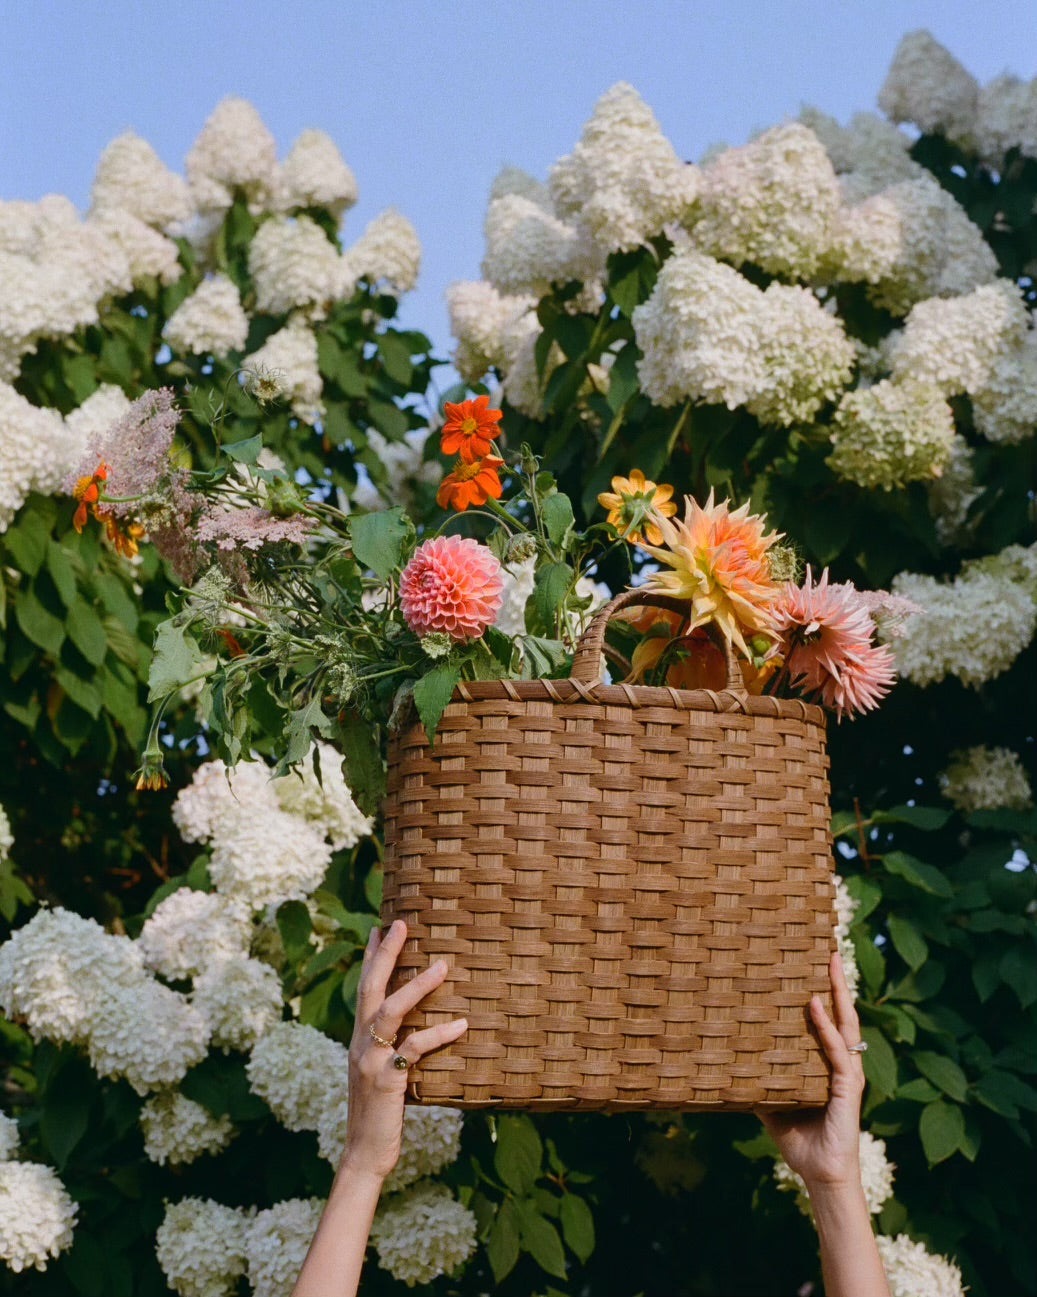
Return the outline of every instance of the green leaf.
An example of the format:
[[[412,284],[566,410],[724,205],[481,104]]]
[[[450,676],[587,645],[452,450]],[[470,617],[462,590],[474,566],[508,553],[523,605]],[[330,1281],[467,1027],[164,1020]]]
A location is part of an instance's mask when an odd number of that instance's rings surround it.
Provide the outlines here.
[[[568,673],[569,653],[564,643],[559,640],[545,638],[533,635],[527,635],[519,638],[523,662],[522,679],[557,678]]]
[[[940,1099],[929,1104],[923,1109],[919,1123],[919,1132],[923,1148],[930,1167],[945,1160],[961,1148],[966,1138],[964,1117],[960,1107]]]
[[[500,1284],[511,1271],[517,1262],[520,1250],[517,1212],[512,1199],[506,1198],[500,1205],[497,1211],[486,1242],[487,1255],[494,1275],[495,1283]]]
[[[55,670],[55,680],[73,702],[96,720],[102,708],[102,697],[95,685],[60,665]]]
[[[952,885],[940,870],[915,858],[904,852],[894,851],[886,854],[883,858],[883,864],[887,872],[901,877],[911,885],[930,894],[946,898],[954,895]]]
[[[156,702],[199,674],[203,664],[203,655],[195,640],[186,633],[186,628],[177,624],[174,618],[160,624],[156,631],[152,661],[150,665],[148,702]]]
[[[245,1070],[245,1059],[212,1053],[188,1073],[178,1087],[186,1097],[203,1106],[215,1117],[226,1116],[235,1121],[255,1120],[269,1113],[265,1103],[251,1091]]]
[[[3,542],[19,570],[28,575],[35,575],[43,563],[47,553],[50,525],[29,507],[22,515],[14,526],[10,528],[3,537]]]
[[[581,1262],[585,1263],[593,1252],[595,1244],[593,1217],[588,1205],[584,1199],[571,1193],[565,1193],[561,1200],[560,1211],[563,1237],[567,1246],[574,1252]]]
[[[529,1199],[523,1199],[516,1202],[521,1243],[545,1272],[562,1279],[567,1277],[563,1246],[556,1227],[542,1216]]]
[[[573,580],[573,571],[566,563],[550,563],[542,566],[536,572],[534,589],[532,597],[534,612],[539,628],[551,632],[555,631],[560,615],[560,611]]]
[[[882,953],[876,945],[870,933],[865,928],[853,929],[850,934],[854,949],[857,963],[868,990],[877,995],[885,981],[886,962]]]
[[[31,589],[19,590],[14,604],[15,618],[21,630],[31,642],[53,656],[57,656],[66,636],[63,621],[46,610],[36,597]]]
[[[855,926],[873,912],[882,899],[882,891],[880,887],[866,878],[862,875],[850,875],[845,881],[849,893],[858,903],[851,926]]]
[[[838,837],[856,831],[859,823],[858,817],[854,812],[844,810],[835,812],[832,816],[830,828],[833,837]]]
[[[1032,944],[1015,944],[1001,959],[998,967],[1002,980],[1010,986],[1018,998],[1022,1008],[1027,1009],[1037,1000],[1037,963]]]
[[[78,597],[77,587],[74,570],[68,554],[58,542],[51,540],[47,546],[46,565],[60,597],[67,608],[72,608]]]
[[[103,662],[108,646],[107,638],[102,621],[92,606],[79,599],[69,610],[66,622],[67,635],[91,665],[98,666]]]
[[[359,809],[366,815],[377,815],[385,786],[385,770],[379,740],[379,732],[356,711],[348,710],[337,719],[335,731],[339,737],[348,786]]]
[[[634,342],[628,342],[619,352],[609,372],[609,387],[606,396],[607,405],[617,415],[630,398],[639,391],[639,382],[637,370],[637,362],[641,355]]]
[[[311,951],[310,940],[313,930],[309,911],[304,901],[292,900],[281,904],[277,910],[276,921],[287,955],[292,962],[296,963]]]
[[[896,1098],[927,1104],[939,1098],[941,1093],[932,1083],[923,1077],[919,1077],[899,1087],[896,1093]]]
[[[952,812],[938,808],[919,806],[898,805],[886,810],[874,811],[871,818],[874,823],[904,823],[924,831],[933,831],[943,828],[950,818]]]
[[[548,535],[553,544],[563,546],[574,524],[574,515],[571,502],[567,494],[557,493],[547,497],[542,503],[541,510]]]
[[[1037,1112],[1037,1090],[1013,1073],[992,1069],[984,1074],[973,1087],[973,1093],[984,1105],[1009,1118],[1017,1117],[1020,1108]]]
[[[918,1050],[911,1053],[911,1060],[922,1074],[930,1081],[951,1098],[960,1103],[965,1102],[968,1086],[967,1078],[958,1064],[945,1055],[930,1051]]]
[[[893,1050],[886,1038],[879,1029],[872,1027],[864,1027],[861,1033],[862,1039],[868,1043],[868,1049],[863,1056],[864,1071],[869,1082],[881,1093],[888,1096],[895,1095],[897,1088],[897,1065]]]
[[[333,728],[332,720],[323,713],[320,697],[314,695],[306,705],[291,712],[284,730],[285,745],[277,767],[278,774],[286,774],[288,770],[307,756],[317,736],[326,737],[331,735]]]
[[[517,1194],[526,1194],[531,1191],[540,1169],[542,1157],[542,1146],[538,1132],[528,1116],[507,1114],[501,1116],[498,1121],[494,1165],[501,1180]]]
[[[263,448],[263,438],[261,433],[244,440],[232,443],[224,443],[222,447],[223,452],[231,459],[250,466],[256,465]]]
[[[894,947],[912,971],[916,970],[928,959],[929,949],[925,940],[911,922],[897,915],[890,914],[887,921],[890,936]]]
[[[450,701],[454,690],[461,677],[461,663],[448,660],[437,665],[415,682],[413,692],[414,702],[430,743],[434,743],[435,733],[443,713]]]
[[[82,1060],[65,1057],[50,1075],[44,1090],[40,1123],[40,1133],[45,1146],[60,1170],[64,1169],[69,1157],[85,1134],[88,1128],[92,1096],[96,1091],[88,1070]]]
[[[365,567],[370,569],[381,581],[388,581],[401,564],[404,546],[414,529],[401,506],[390,509],[352,517],[349,524],[352,547],[357,560]]]

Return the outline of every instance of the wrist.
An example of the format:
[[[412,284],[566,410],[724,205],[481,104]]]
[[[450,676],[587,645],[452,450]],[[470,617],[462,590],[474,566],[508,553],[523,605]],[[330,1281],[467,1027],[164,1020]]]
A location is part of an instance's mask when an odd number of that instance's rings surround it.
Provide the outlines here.
[[[829,1206],[840,1208],[862,1206],[867,1210],[863,1188],[859,1174],[840,1178],[805,1181],[806,1189],[815,1212]]]
[[[335,1178],[336,1187],[343,1181],[358,1187],[368,1186],[380,1193],[388,1174],[354,1151],[347,1147],[341,1159]]]

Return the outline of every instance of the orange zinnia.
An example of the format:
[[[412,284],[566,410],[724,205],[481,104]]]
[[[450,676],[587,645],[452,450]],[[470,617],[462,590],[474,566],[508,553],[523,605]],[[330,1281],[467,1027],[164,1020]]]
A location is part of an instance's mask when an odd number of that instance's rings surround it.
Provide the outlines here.
[[[500,498],[503,491],[497,470],[505,461],[491,456],[486,456],[476,462],[468,462],[459,456],[452,472],[443,479],[437,492],[437,504],[442,508],[452,508],[458,511],[465,511],[470,505],[482,506],[490,498]]]
[[[93,474],[79,478],[72,492],[73,496],[79,503],[73,518],[73,524],[77,532],[81,533],[88,517],[88,506],[93,506],[94,515],[97,516],[96,505],[100,495],[100,484],[107,480],[108,469],[106,464],[100,463]]]
[[[446,454],[458,454],[465,463],[474,464],[491,453],[493,440],[501,430],[495,426],[502,419],[502,411],[498,409],[489,409],[489,397],[484,395],[459,403],[445,403],[446,420],[441,431],[441,449]]]
[[[672,501],[673,487],[669,485],[660,485],[646,479],[641,469],[633,469],[629,478],[614,476],[611,481],[612,491],[598,494],[598,503],[609,510],[607,521],[619,534],[633,544],[639,544],[644,537],[650,544],[659,545],[663,544],[663,537],[652,515],[674,516],[678,506]]]

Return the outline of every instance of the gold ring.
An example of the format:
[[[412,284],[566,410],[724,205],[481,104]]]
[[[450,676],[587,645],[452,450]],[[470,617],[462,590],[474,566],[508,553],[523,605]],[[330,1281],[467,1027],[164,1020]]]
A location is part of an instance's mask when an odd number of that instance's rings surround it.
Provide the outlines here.
[[[868,1048],[868,1043],[864,1039],[855,1044],[847,1046],[848,1052],[863,1054]]]
[[[369,1032],[371,1036],[375,1041],[379,1045],[390,1049],[394,1048],[398,1033],[395,1033],[391,1039],[386,1039],[382,1037],[376,1032],[373,1023],[369,1027]]]

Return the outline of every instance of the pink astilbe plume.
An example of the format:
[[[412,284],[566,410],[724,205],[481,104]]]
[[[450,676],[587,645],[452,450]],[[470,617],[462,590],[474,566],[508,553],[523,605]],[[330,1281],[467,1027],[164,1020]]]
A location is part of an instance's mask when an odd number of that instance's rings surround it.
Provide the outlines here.
[[[140,513],[139,498],[152,492],[160,480],[173,472],[168,456],[179,420],[173,393],[169,388],[149,390],[133,402],[125,414],[106,430],[92,438],[81,459],[70,473],[63,486],[70,493],[78,477],[92,472],[101,461],[108,467],[105,495],[114,501],[105,506],[111,513],[121,516]]]
[[[410,629],[420,636],[435,632],[444,633],[459,641],[478,638],[493,624],[502,604],[502,580],[500,563],[489,549],[475,540],[452,535],[428,540],[418,547],[401,574],[400,591],[403,615]]]
[[[787,667],[793,687],[815,695],[822,704],[836,711],[837,719],[875,708],[895,681],[894,660],[889,648],[872,643],[873,626],[867,602],[851,583],[829,584],[827,568],[815,585],[809,567],[802,588],[786,583],[775,611],[787,649]]]

